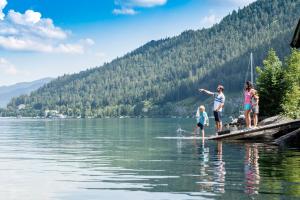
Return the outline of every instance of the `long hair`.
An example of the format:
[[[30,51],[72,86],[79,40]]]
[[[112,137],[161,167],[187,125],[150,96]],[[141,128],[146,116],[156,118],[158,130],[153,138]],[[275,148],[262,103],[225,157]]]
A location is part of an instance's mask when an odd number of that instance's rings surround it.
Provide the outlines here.
[[[250,81],[246,81],[245,88],[245,90],[250,91],[252,88],[253,90],[253,85]]]

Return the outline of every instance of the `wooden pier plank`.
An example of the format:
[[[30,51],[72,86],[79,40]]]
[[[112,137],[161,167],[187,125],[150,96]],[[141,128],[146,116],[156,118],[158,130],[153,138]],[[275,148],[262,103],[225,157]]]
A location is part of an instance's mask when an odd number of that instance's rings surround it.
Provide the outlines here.
[[[279,131],[281,130],[288,129],[295,129],[300,128],[300,119],[299,119],[291,121],[282,123],[280,123],[272,124],[255,128],[254,129],[237,131],[233,131],[232,133],[221,135],[209,137],[208,140],[230,140],[245,139],[249,139],[251,138],[269,134],[274,134]]]

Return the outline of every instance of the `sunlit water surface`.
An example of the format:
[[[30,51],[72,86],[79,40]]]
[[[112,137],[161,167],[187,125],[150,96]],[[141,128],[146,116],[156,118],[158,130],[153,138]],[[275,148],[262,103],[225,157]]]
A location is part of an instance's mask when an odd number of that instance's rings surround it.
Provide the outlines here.
[[[207,141],[203,144],[201,139],[185,138],[191,136],[190,132],[194,125],[194,119],[129,119],[51,120],[0,119],[0,199],[44,200],[51,199],[71,200],[94,199],[167,200],[224,199],[300,199],[300,151],[296,149],[286,149],[260,144],[230,143]],[[206,131],[206,136],[213,134],[213,126]],[[189,131],[179,133],[175,131],[179,128]]]

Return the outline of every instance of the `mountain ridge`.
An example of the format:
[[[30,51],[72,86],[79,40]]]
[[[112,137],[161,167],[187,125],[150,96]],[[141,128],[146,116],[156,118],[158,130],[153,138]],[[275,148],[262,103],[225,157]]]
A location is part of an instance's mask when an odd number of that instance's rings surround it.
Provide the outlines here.
[[[196,97],[196,88],[204,83],[209,89],[214,89],[213,85],[220,83],[225,85],[226,91],[239,92],[243,84],[247,70],[247,54],[252,50],[257,60],[257,65],[261,64],[263,57],[270,47],[277,49],[282,57],[288,54],[289,50],[287,39],[291,37],[295,23],[300,15],[300,2],[296,0],[259,0],[242,9],[234,11],[219,23],[210,28],[193,31],[185,31],[178,36],[149,42],[133,51],[102,66],[75,74],[62,76],[29,95],[13,99],[9,105],[10,110],[14,110],[19,103],[26,104],[28,109],[23,114],[31,114],[35,115],[46,109],[54,109],[59,110],[63,113],[72,116],[80,115],[97,117],[127,115],[161,115],[176,114],[177,108],[173,108],[164,113],[160,112],[167,104],[170,109],[169,102],[174,106],[178,102],[190,97]],[[237,62],[232,63],[233,59]]]
[[[37,89],[47,83],[48,83],[53,80],[53,78],[47,77],[48,78],[44,78],[37,80],[29,82],[22,82],[10,85],[0,86],[0,107],[5,107],[13,97],[16,97],[22,95],[28,94],[33,91]]]

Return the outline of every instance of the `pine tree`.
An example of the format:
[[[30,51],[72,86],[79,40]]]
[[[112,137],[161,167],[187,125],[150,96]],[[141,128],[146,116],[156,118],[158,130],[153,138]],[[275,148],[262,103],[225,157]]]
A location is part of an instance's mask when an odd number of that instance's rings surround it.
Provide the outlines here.
[[[282,107],[283,97],[285,94],[286,88],[284,82],[283,84],[284,73],[282,65],[282,62],[281,62],[273,49],[271,49],[268,54],[267,58],[263,62],[263,68],[257,67],[258,78],[257,79],[258,92],[260,97],[260,114],[265,117],[272,116],[279,114],[283,111]]]
[[[292,118],[300,118],[300,51],[295,49],[293,49],[291,54],[286,60],[286,67],[284,77],[285,83],[287,87],[286,93],[285,93],[282,106],[283,108],[284,113],[288,116]]]

